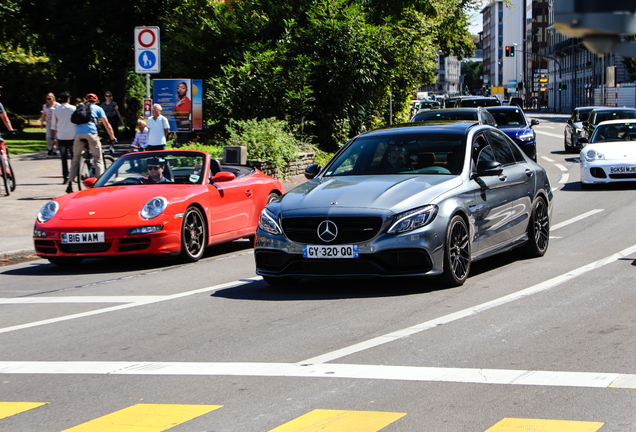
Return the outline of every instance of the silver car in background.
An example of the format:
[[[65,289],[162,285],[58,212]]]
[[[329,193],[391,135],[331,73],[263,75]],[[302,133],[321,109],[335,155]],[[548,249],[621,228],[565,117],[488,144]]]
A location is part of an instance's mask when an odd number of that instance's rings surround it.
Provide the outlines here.
[[[458,286],[466,282],[472,261],[515,248],[523,248],[529,257],[542,257],[548,248],[551,210],[553,197],[548,177],[543,168],[528,158],[510,138],[492,126],[463,122],[443,125],[412,123],[362,134],[348,142],[322,170],[317,164],[307,168],[306,175],[313,178],[267,206],[261,214],[255,245],[256,271],[269,283],[274,285],[294,283],[303,278],[330,277],[383,277],[440,275],[447,286]]]

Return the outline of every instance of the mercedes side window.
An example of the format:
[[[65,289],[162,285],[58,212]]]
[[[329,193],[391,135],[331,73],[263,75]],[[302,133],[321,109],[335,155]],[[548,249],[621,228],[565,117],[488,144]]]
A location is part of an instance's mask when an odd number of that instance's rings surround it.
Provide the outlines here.
[[[515,157],[512,151],[511,147],[504,136],[498,132],[490,130],[486,132],[489,141],[491,146],[492,146],[496,161],[500,163],[504,166],[516,163]]]

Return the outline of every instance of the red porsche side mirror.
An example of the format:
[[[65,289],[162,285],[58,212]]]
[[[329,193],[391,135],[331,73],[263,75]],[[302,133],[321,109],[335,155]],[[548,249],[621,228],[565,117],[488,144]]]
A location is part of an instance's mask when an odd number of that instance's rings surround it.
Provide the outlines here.
[[[93,177],[92,177],[84,180],[83,183],[85,187],[89,188],[93,187],[95,183],[97,180],[97,178]]]
[[[212,177],[212,182],[225,182],[233,180],[236,178],[235,174],[225,171],[221,171],[217,173]]]

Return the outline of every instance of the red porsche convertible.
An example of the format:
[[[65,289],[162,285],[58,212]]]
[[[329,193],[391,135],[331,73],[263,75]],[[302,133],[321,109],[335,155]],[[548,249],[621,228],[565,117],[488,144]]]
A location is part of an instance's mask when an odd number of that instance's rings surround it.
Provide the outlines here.
[[[84,257],[95,257],[131,255],[162,256],[179,256],[186,261],[196,261],[204,254],[205,246],[255,236],[262,208],[285,192],[280,182],[251,167],[235,165],[222,165],[206,153],[198,151],[172,150],[128,154],[118,159],[99,179],[90,178],[84,183],[91,188],[58,197],[44,205],[38,214],[34,229],[34,244],[37,255],[57,265],[78,264]]]

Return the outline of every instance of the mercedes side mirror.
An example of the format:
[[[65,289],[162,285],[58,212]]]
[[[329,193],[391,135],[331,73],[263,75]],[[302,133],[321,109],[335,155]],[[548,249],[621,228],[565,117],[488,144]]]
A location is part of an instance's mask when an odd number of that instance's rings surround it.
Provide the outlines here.
[[[306,179],[310,180],[314,178],[320,172],[321,168],[321,166],[317,164],[315,164],[308,166],[305,170],[304,175]]]

